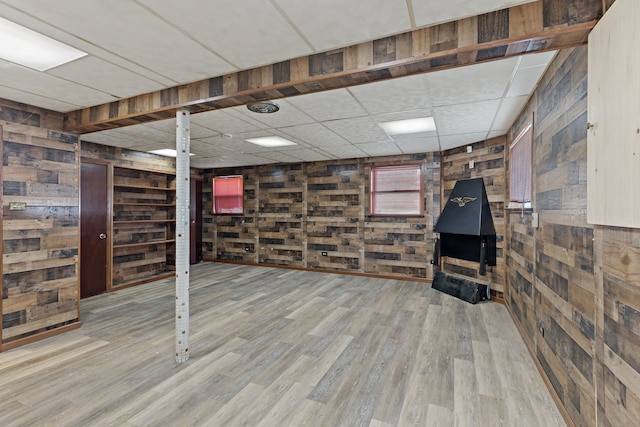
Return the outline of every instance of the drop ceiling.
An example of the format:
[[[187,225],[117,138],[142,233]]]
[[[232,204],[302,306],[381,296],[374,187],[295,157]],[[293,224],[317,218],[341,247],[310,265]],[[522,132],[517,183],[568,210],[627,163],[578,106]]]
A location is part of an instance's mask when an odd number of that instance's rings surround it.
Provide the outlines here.
[[[0,16],[25,26],[88,53],[86,57],[41,73],[0,59],[0,97],[60,112],[66,112],[220,75],[358,43],[427,26],[521,4],[528,1],[488,0],[439,2],[435,0],[319,0],[313,3],[297,0],[247,0],[239,1],[167,0],[58,0],[50,3],[37,0],[0,0]],[[191,138],[192,166],[205,168],[390,155],[444,150],[506,133],[527,100],[554,53],[545,52],[453,69],[277,100],[281,110],[273,114],[255,114],[243,106],[191,115]],[[175,146],[175,121],[167,120],[82,135],[83,140],[143,151]],[[378,126],[379,122],[433,116],[438,129],[434,132],[390,137]],[[298,144],[274,149],[250,144],[243,139],[270,135],[282,136]]]

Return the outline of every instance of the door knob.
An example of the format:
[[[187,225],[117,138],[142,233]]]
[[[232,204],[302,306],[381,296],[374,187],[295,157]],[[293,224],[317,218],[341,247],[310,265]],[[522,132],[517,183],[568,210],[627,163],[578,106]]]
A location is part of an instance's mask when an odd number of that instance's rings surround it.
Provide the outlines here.
[[[107,238],[107,234],[105,233],[100,233],[99,235],[99,239],[103,240]]]

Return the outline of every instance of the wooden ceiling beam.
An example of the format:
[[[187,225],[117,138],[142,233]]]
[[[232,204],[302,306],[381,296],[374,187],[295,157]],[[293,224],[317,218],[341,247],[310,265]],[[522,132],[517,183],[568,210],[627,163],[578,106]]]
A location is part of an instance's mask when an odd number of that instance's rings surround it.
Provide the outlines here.
[[[65,130],[80,134],[173,118],[177,109],[188,108],[192,114],[258,102],[368,83],[386,79],[440,70],[530,53],[571,47],[586,43],[590,31],[602,15],[603,0],[541,0],[535,2],[429,27],[343,48],[242,71],[74,111],[65,114]]]

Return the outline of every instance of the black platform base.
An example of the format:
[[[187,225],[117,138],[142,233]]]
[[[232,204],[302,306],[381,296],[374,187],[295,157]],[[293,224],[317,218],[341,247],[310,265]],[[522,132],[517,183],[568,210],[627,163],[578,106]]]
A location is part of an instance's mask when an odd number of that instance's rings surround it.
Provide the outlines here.
[[[455,276],[449,275],[441,271],[437,271],[432,282],[432,288],[443,292],[473,304],[489,299],[489,293],[488,286],[466,279]]]

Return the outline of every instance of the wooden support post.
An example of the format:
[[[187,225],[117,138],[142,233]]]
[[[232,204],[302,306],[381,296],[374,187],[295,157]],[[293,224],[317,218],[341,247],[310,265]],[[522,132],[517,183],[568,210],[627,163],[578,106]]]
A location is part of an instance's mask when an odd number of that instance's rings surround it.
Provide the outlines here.
[[[176,232],[176,311],[176,363],[182,363],[188,361],[189,325],[189,256],[190,238],[189,234],[190,206],[190,187],[189,183],[190,175],[190,161],[189,157],[190,145],[190,112],[186,110],[178,110],[176,116]]]

